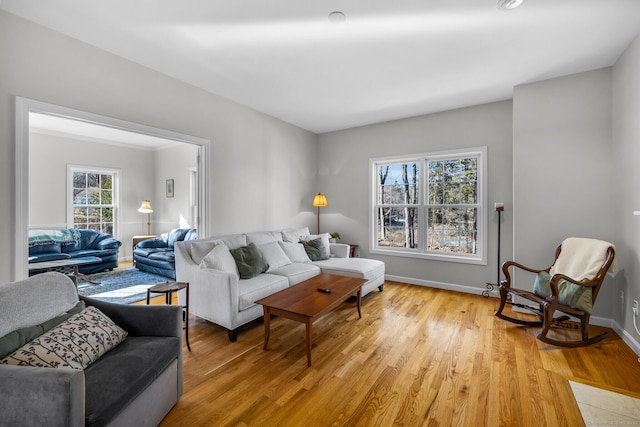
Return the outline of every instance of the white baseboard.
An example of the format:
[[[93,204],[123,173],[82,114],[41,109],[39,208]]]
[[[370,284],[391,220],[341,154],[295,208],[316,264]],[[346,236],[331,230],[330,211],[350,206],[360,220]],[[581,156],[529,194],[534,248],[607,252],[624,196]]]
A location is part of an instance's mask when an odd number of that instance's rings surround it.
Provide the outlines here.
[[[616,322],[612,322],[612,326],[611,327],[623,340],[634,352],[636,355],[640,356],[640,343],[630,334],[625,330]],[[640,363],[640,358],[638,360]]]
[[[425,280],[406,277],[393,275],[385,275],[385,279],[387,280],[446,290],[478,295],[483,295],[488,290],[486,289],[463,285]],[[594,316],[591,316],[590,323],[597,326],[607,327],[613,329],[634,352],[640,357],[640,343],[617,323],[612,319]],[[497,286],[495,289],[487,294],[492,297],[498,297]],[[526,310],[521,311],[526,312]]]
[[[440,282],[418,279],[407,277],[391,275],[385,275],[386,280],[401,282],[434,288],[454,291],[472,294],[481,295],[487,290],[471,286],[462,285]],[[497,297],[497,286],[492,293],[490,291],[490,296]]]

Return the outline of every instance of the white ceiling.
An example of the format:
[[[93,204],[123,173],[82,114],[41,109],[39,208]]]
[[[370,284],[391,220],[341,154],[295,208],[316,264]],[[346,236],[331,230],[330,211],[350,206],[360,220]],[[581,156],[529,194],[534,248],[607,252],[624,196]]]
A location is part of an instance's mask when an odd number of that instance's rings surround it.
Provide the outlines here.
[[[29,128],[30,132],[66,137],[70,137],[82,142],[99,143],[131,147],[138,149],[153,151],[176,146],[180,144],[180,142],[117,128],[69,118],[30,112],[29,115]]]
[[[640,30],[640,0],[526,0],[519,8],[509,11],[498,10],[495,0],[321,0],[0,0],[2,9],[171,76],[309,130],[319,133],[512,98],[513,86],[612,65]],[[338,25],[329,21],[328,14],[336,9],[346,14],[346,21]]]

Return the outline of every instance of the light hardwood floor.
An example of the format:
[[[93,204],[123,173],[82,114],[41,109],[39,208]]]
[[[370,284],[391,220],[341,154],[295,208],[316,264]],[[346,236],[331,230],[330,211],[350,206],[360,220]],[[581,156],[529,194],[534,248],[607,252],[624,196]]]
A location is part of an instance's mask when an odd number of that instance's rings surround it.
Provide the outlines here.
[[[260,319],[241,331],[237,342],[229,343],[225,329],[192,316],[190,322],[191,354],[184,347],[184,395],[162,422],[161,426],[420,426],[577,426],[584,425],[569,384],[571,380],[636,395],[640,394],[640,366],[634,353],[617,335],[589,348],[563,349],[547,345],[535,339],[536,329],[520,327],[493,317],[498,299],[386,281],[383,293],[376,291],[365,297],[360,320],[353,304],[346,303],[315,323],[313,329],[313,367],[307,368],[303,325],[283,318],[273,319],[269,350],[263,351],[263,327]]]

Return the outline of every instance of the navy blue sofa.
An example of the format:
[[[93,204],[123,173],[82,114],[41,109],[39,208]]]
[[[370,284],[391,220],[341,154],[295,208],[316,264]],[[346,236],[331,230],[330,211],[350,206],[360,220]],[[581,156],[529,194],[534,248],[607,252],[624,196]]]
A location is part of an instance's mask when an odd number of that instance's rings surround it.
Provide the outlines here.
[[[90,274],[113,269],[118,267],[118,252],[122,243],[109,234],[97,231],[71,228],[62,230],[29,230],[29,256],[28,260],[30,264],[49,261],[93,256],[101,258],[102,262],[83,265],[79,265],[79,273]]]
[[[151,273],[161,275],[175,280],[176,276],[175,271],[175,265],[174,246],[176,242],[186,240],[193,240],[197,239],[197,230],[178,228],[162,234],[161,236],[139,242],[134,249],[133,253],[134,257],[134,264],[137,269]]]

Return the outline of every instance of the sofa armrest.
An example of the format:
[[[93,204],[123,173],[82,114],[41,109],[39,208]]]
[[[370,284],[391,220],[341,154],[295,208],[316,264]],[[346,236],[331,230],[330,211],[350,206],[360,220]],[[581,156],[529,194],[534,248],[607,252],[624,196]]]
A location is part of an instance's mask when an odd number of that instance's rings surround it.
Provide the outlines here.
[[[338,258],[348,258],[349,256],[350,250],[350,246],[347,244],[334,243],[330,243],[330,251],[332,256]]]
[[[167,243],[163,238],[159,237],[149,239],[145,240],[139,242],[136,246],[140,248],[164,248],[168,247]]]
[[[85,386],[84,371],[68,368],[44,368],[25,366],[0,365],[0,399],[2,412],[0,424],[30,426],[40,425],[53,426],[84,426],[85,404]]]
[[[182,337],[182,307],[177,305],[148,305],[122,304],[112,303],[95,299],[88,297],[80,296],[80,299],[84,301],[86,305],[95,306],[117,324],[133,336],[163,336]]]
[[[95,249],[103,250],[110,249],[117,249],[122,245],[121,241],[118,240],[112,237],[107,237],[94,244]]]

